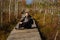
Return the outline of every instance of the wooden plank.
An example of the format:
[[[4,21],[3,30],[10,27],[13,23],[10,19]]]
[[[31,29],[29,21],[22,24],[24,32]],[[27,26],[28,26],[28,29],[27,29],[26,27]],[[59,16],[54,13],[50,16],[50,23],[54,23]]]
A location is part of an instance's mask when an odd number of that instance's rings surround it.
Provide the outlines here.
[[[41,38],[37,29],[38,28],[33,28],[35,29],[29,29],[19,30],[13,29],[13,31],[12,31],[7,39],[8,40],[41,40]]]

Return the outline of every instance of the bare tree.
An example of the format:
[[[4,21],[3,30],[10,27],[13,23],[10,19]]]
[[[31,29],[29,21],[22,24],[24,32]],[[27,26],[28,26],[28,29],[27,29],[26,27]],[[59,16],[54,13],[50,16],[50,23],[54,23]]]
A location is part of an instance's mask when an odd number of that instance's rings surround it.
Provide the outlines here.
[[[10,23],[10,19],[11,11],[11,0],[9,2],[9,21]]]
[[[17,20],[18,14],[18,0],[15,0],[15,14]]]
[[[24,9],[26,5],[26,0],[22,0],[22,5]]]
[[[3,18],[2,13],[2,4],[3,0],[1,0],[1,26],[2,28],[3,19],[2,16]]]

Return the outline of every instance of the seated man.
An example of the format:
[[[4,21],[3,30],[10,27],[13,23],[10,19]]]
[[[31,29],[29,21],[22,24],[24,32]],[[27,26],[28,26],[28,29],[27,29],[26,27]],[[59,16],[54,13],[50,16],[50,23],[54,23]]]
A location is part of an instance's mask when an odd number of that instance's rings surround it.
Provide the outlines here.
[[[30,16],[28,12],[25,12],[25,17],[21,18],[20,25],[19,23],[19,28],[25,27],[23,28],[29,28],[27,29],[31,28],[32,24],[33,24],[33,20],[31,16]]]

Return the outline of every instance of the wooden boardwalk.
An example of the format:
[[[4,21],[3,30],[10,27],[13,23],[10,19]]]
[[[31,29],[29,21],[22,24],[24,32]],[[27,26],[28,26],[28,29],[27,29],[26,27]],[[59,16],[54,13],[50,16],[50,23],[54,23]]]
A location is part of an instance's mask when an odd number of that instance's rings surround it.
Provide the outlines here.
[[[13,29],[9,36],[8,36],[7,40],[41,40],[41,38],[37,28],[33,28],[35,29],[29,29],[19,30]]]

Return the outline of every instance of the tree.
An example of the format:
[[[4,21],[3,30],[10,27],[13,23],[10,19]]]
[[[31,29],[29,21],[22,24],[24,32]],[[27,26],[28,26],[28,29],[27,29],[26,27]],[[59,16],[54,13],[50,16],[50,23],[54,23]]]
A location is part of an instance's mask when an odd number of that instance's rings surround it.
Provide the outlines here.
[[[1,15],[1,28],[2,26],[3,20],[2,16],[3,18],[2,13],[2,7],[3,5],[2,4],[3,0],[0,1],[1,3],[0,2],[1,6],[1,9],[0,7]]]
[[[11,11],[11,0],[9,2],[9,21],[10,23],[10,19]]]

